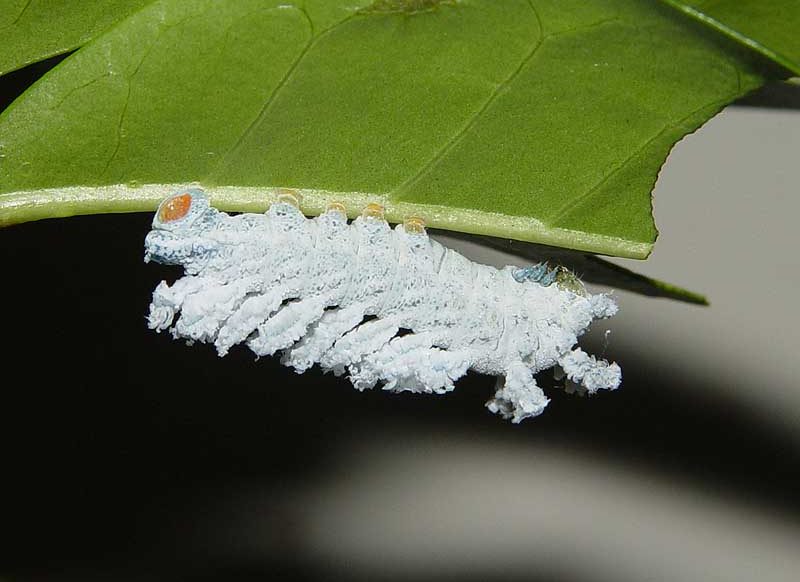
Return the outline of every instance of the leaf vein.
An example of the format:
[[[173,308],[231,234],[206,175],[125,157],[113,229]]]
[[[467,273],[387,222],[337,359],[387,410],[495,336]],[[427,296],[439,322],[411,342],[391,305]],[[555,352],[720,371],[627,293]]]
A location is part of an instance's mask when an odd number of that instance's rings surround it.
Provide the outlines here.
[[[462,127],[448,140],[443,144],[425,164],[414,173],[389,192],[389,196],[395,196],[404,189],[408,189],[424,177],[462,140],[477,121],[487,110],[505,88],[509,86],[538,51],[544,41],[542,21],[531,0],[527,1],[537,23],[538,31],[537,40],[533,42],[526,55],[520,62],[516,69],[505,79],[494,87],[485,101],[470,117]]]
[[[591,187],[583,193],[568,201],[549,217],[548,222],[551,226],[555,224],[573,210],[597,194],[600,188],[629,164],[638,155],[667,132],[680,127],[699,113],[705,110],[714,110],[733,100],[739,94],[738,92],[697,108],[673,124],[667,124],[655,134],[649,138],[627,156],[609,172],[602,177]]]
[[[294,73],[308,54],[321,39],[356,16],[355,12],[316,35],[314,33],[315,28],[312,20],[304,8],[292,6],[302,14],[307,22],[311,34],[308,41],[292,63],[278,83],[266,99],[258,114],[241,134],[236,141],[221,158],[214,171],[209,174],[213,174],[226,166],[227,161],[238,152],[250,134],[264,121],[272,105],[281,91],[290,81]]]
[[[617,17],[607,18],[588,25],[564,30],[543,36],[543,23],[531,0],[528,0],[529,5],[537,21],[539,32],[539,37],[515,70],[504,80],[494,88],[485,102],[449,140],[438,150],[434,154],[430,160],[412,175],[390,191],[389,195],[396,195],[404,189],[408,189],[431,172],[436,165],[449,154],[452,149],[462,140],[479,119],[488,109],[505,88],[511,84],[533,58],[544,43],[544,42],[560,36],[620,21]]]
[[[131,87],[132,83],[129,78],[127,81],[127,90],[125,100],[118,121],[116,135],[115,146],[102,171],[101,176],[105,175],[118,154],[121,145],[123,134],[123,126],[131,96]]]
[[[167,31],[182,25],[196,17],[196,15],[182,19],[175,23],[159,27],[155,36],[151,44],[145,51],[134,69],[130,74],[126,76],[127,90],[126,95],[117,125],[115,145],[110,156],[107,161],[100,176],[105,176],[119,152],[123,136],[123,127],[127,113],[131,97],[133,81],[139,72],[144,63],[156,46],[162,34]]]
[[[29,8],[32,3],[32,0],[27,0],[25,4],[12,22],[6,26],[2,27],[3,29],[12,27],[16,25],[22,18]]]

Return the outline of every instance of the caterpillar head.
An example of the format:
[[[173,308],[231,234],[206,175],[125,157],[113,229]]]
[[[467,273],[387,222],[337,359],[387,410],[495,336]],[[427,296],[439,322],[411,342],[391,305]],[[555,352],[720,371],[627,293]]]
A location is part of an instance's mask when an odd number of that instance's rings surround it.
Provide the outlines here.
[[[218,211],[210,207],[208,199],[202,190],[195,188],[181,190],[162,201],[152,221],[152,229],[145,239],[145,262],[153,261],[164,264],[183,265],[191,272],[192,266],[205,261],[216,245],[208,236],[209,232],[215,225]]]

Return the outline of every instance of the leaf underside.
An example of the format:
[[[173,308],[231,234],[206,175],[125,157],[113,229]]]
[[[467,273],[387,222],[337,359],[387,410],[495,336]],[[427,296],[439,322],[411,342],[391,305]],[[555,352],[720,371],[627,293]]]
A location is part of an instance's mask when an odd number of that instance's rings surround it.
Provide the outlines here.
[[[390,221],[416,213],[438,228],[511,238],[621,256],[645,257],[657,236],[652,219],[650,193],[659,168],[671,146],[729,102],[760,84],[763,77],[746,59],[688,26],[670,8],[634,1],[505,0],[337,2],[317,0],[295,5],[257,0],[234,2],[164,0],[125,3],[131,14],[81,48],[38,82],[0,116],[0,220],[5,223],[79,213],[152,209],[158,198],[182,183],[207,185],[222,207],[241,210],[265,207],[270,188],[301,188],[305,210],[314,214],[331,198],[341,199],[355,214],[365,199],[384,203]],[[10,29],[22,27],[37,4],[17,12]]]

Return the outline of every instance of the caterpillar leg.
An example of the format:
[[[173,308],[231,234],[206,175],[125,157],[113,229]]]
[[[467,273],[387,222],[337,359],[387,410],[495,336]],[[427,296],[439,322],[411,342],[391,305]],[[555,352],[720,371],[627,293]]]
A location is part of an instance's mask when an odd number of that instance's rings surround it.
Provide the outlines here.
[[[214,342],[219,355],[224,356],[232,346],[243,341],[255,331],[261,323],[265,321],[270,315],[278,309],[286,297],[286,291],[281,288],[274,288],[263,294],[252,296],[245,299],[238,308],[228,319],[220,329]]]
[[[283,364],[294,368],[298,373],[302,373],[320,361],[325,353],[333,346],[335,342],[361,322],[364,316],[363,306],[354,304],[347,307],[326,311],[319,320],[310,327],[306,336],[295,346],[286,352],[282,360]]]
[[[364,356],[378,350],[391,340],[399,330],[399,326],[391,319],[376,319],[360,325],[340,338],[322,357],[320,363],[321,367],[326,370],[331,370],[338,375],[344,372],[345,367],[358,361]]]
[[[504,419],[511,419],[513,423],[518,423],[527,418],[539,415],[547,405],[549,401],[542,390],[537,384],[529,368],[523,362],[514,362],[507,369],[505,377],[498,378],[498,388],[494,397],[485,404],[491,412],[501,415]]]
[[[177,280],[171,287],[164,281],[160,282],[153,293],[148,320],[148,327],[159,332],[170,327],[177,312],[181,310],[187,297],[205,288],[210,281],[203,277],[187,276]]]
[[[384,382],[384,390],[405,391],[427,393],[444,393],[453,389],[453,382],[465,374],[471,364],[465,353],[453,352],[433,347],[433,337],[429,334],[412,334],[394,339],[377,351],[363,357],[361,361],[349,366],[350,378],[354,386],[361,390],[374,387],[377,382]]]
[[[590,394],[594,393],[600,389],[615,389],[621,384],[621,368],[615,363],[610,363],[605,360],[599,360],[589,355],[579,347],[561,356],[558,361],[568,379],[585,387]]]
[[[238,282],[225,284],[215,282],[209,284],[203,289],[186,297],[181,308],[181,313],[173,329],[173,336],[187,338],[194,341],[213,342],[222,326],[238,308],[246,295],[246,287]]]
[[[259,325],[257,329],[257,335],[247,342],[248,347],[259,356],[271,355],[278,351],[292,346],[306,331],[309,326],[323,315],[327,303],[321,296],[290,303],[277,311],[274,315]]]

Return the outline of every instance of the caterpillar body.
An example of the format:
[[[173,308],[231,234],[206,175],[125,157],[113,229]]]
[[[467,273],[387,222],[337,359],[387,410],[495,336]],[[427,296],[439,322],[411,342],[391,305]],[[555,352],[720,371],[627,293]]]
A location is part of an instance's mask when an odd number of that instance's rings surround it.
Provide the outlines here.
[[[618,307],[607,294],[589,294],[571,273],[538,265],[521,269],[510,266],[500,270],[473,262],[429,238],[420,219],[412,218],[391,229],[378,205],[368,205],[360,217],[349,223],[343,205],[334,203],[317,218],[305,218],[292,194],[284,194],[263,214],[229,215],[212,207],[202,190],[189,188],[162,201],[145,242],[145,260],[182,266],[186,274],[170,286],[163,280],[154,291],[148,319],[149,327],[158,331],[170,329],[173,337],[213,344],[221,357],[237,344],[244,343],[259,356],[281,353],[283,363],[301,373],[316,364],[338,375],[346,374],[359,391],[381,384],[385,390],[436,393],[447,393],[468,370],[498,376],[497,391],[486,407],[515,422],[540,414],[549,401],[533,377],[537,372],[560,365],[568,379],[591,392],[618,387],[622,375],[619,366],[586,354],[574,344],[594,319],[613,316]]]

